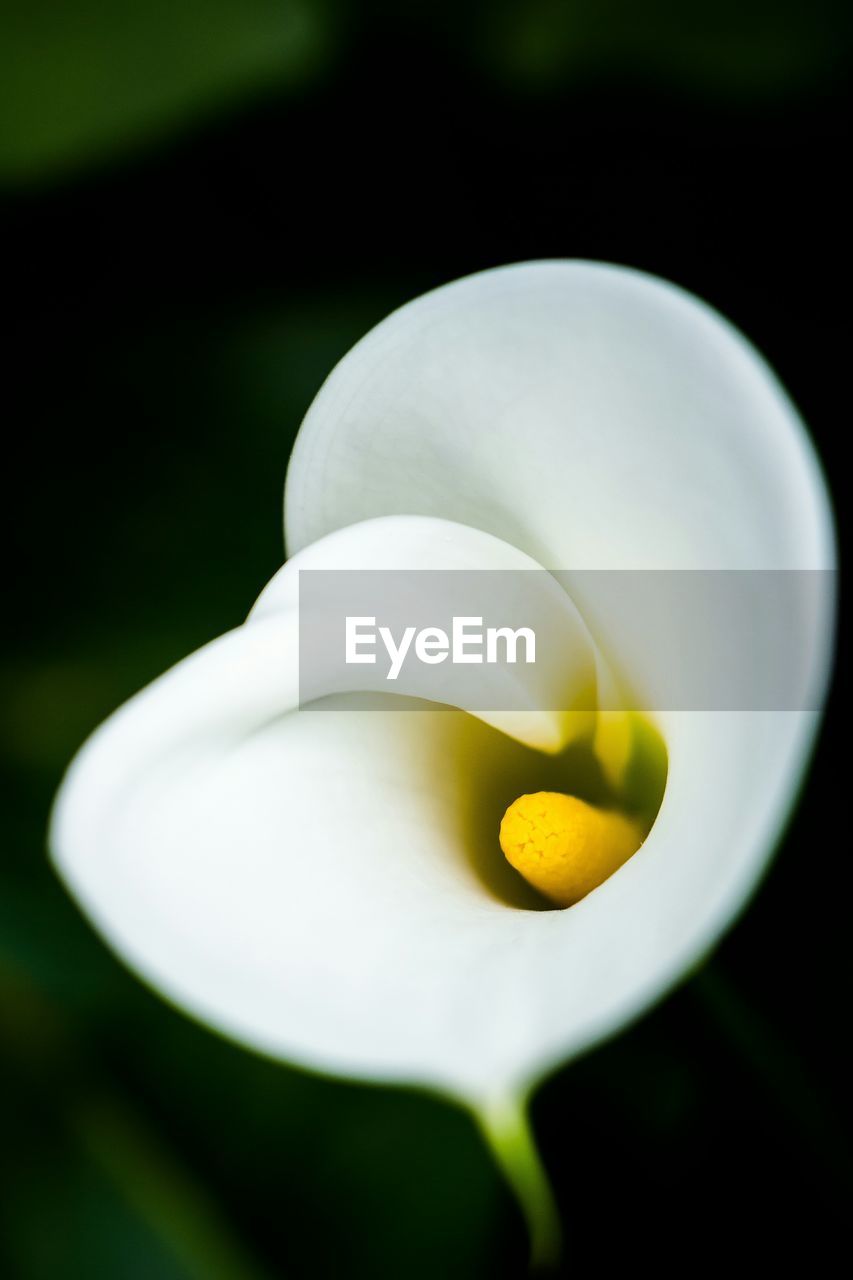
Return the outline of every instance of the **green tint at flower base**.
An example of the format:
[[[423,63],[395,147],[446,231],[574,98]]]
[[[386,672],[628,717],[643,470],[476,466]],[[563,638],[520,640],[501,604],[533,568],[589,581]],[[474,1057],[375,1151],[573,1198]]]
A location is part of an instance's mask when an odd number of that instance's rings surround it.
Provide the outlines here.
[[[704,955],[745,902],[766,865],[798,786],[819,716],[813,711],[622,711],[619,690],[637,680],[630,633],[609,634],[581,587],[560,600],[566,659],[556,694],[525,674],[528,710],[514,719],[455,708],[360,711],[356,676],[346,705],[318,714],[298,708],[299,569],[830,569],[835,561],[828,498],[801,422],[770,372],[744,338],[700,302],[665,283],[632,271],[590,263],[537,263],[488,272],[445,287],[399,310],[364,339],[332,373],[306,416],[291,462],[284,505],[290,559],[266,588],[246,624],[188,658],[117,712],[80,751],[58,797],[50,839],[59,871],[109,942],[148,981],[198,1018],[255,1049],[323,1071],[436,1088],[472,1107],[526,1210],[540,1261],[554,1251],[554,1210],[523,1119],[523,1102],[546,1073],[640,1015]],[[545,791],[636,822],[642,843],[556,909],[503,860],[498,839],[502,817],[517,798]],[[597,716],[557,717],[549,709],[586,684],[595,672]],[[830,653],[829,618],[807,660],[819,704]]]

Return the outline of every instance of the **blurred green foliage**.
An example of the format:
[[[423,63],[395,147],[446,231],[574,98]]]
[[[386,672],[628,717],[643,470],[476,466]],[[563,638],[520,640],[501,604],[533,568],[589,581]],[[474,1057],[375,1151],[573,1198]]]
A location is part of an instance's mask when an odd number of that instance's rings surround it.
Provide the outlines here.
[[[222,110],[229,102],[273,87],[279,90],[298,85],[316,74],[330,56],[332,26],[323,0],[37,0],[5,0],[0,10],[0,178],[23,179],[92,159],[164,133],[205,113]]]
[[[362,47],[388,42],[388,58],[405,58],[406,40],[452,47],[485,76],[511,87],[542,91],[592,79],[668,84],[713,98],[771,98],[832,87],[843,75],[845,45],[851,30],[851,7],[834,0],[644,0],[473,0],[465,5],[445,0],[401,6],[382,0],[128,0],[6,0],[0,10],[0,181],[21,182],[74,168],[183,129],[196,120],[257,96],[307,89],[326,72],[338,51],[357,60]]]
[[[522,4],[507,0],[497,5],[485,42],[486,57],[508,77],[528,88],[548,88],[569,78],[586,80],[593,76],[609,75],[634,81],[662,81],[710,98],[760,99],[825,87],[844,74],[841,32],[850,28],[849,9],[833,0],[737,0],[638,0],[529,0]]]

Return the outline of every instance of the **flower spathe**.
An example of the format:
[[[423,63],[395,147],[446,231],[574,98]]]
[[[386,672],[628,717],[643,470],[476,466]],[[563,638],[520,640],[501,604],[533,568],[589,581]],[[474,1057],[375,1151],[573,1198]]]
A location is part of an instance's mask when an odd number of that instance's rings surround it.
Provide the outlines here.
[[[525,911],[488,892],[462,845],[477,817],[479,772],[486,767],[526,779],[560,730],[542,708],[551,705],[530,675],[530,715],[502,724],[459,712],[298,710],[298,568],[829,569],[834,562],[831,516],[823,483],[801,422],[771,373],[741,335],[695,298],[643,274],[590,262],[522,264],[473,276],[418,299],[379,324],[334,370],[309,411],[295,446],[286,488],[286,534],[292,557],[268,586],[246,624],[188,658],[117,712],[84,746],[63,782],[50,837],[59,871],[111,945],[149,981],[202,1020],[252,1047],[323,1071],[441,1088],[489,1115],[500,1099],[523,1094],[549,1070],[639,1014],[705,953],[745,901],[769,858],[799,781],[816,726],[817,712],[676,712],[657,717],[669,758],[666,789],[656,821],[638,853],[584,899],[565,911]],[[601,660],[593,635],[615,670],[632,676],[631,635],[604,635],[591,603],[573,592],[563,603],[569,685]],[[809,656],[814,688],[822,690],[831,650],[827,626]],[[500,813],[482,812],[482,825],[496,847]]]

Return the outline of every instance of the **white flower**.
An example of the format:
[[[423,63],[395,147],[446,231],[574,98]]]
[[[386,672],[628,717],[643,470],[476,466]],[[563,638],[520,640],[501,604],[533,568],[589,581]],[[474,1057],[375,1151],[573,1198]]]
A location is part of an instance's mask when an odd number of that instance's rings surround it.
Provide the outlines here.
[[[547,1215],[547,1197],[520,1118],[519,1104],[543,1075],[640,1014],[705,954],[743,904],[766,865],[795,794],[817,723],[816,711],[682,711],[657,717],[668,755],[667,790],[642,849],[594,892],[568,910],[527,911],[488,889],[471,849],[496,848],[499,815],[489,807],[490,778],[518,779],[515,795],[527,790],[556,730],[531,684],[531,716],[497,728],[462,712],[298,712],[296,576],[305,567],[661,569],[829,569],[835,561],[828,499],[802,424],[766,365],[735,330],[690,295],[638,272],[596,264],[555,262],[515,266],[467,278],[409,304],[377,327],[336,367],[308,413],[294,450],[286,487],[286,534],[292,558],[267,587],[246,625],[208,645],[142,692],[95,733],[73,763],[56,804],[51,842],[60,872],[112,947],[151,983],[208,1024],[257,1049],[322,1071],[435,1087],[475,1108],[534,1219]],[[586,636],[585,602],[565,600],[566,624],[576,637],[568,678],[599,657]],[[632,635],[597,633],[613,670],[632,675]],[[822,694],[831,648],[827,623],[807,656],[812,686]]]

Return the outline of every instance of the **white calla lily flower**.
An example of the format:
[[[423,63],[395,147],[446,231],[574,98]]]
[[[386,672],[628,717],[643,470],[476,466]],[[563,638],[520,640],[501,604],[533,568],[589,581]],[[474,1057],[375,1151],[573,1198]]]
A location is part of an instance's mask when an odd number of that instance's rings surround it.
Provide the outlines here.
[[[201,1020],[256,1049],[321,1071],[441,1089],[474,1109],[528,1212],[539,1257],[553,1244],[553,1208],[524,1122],[524,1100],[542,1076],[635,1018],[703,957],[746,901],[768,861],[797,790],[819,717],[816,710],[666,712],[654,717],[667,752],[666,792],[643,847],[593,892],[567,910],[533,910],[497,851],[496,796],[531,791],[567,736],[534,672],[519,668],[530,710],[504,717],[448,710],[298,710],[298,574],[304,568],[828,570],[835,564],[828,498],[803,425],[767,367],[740,334],[694,297],[639,272],[590,263],[537,263],[490,271],[440,289],[392,314],[339,363],[314,402],[297,439],[286,486],[286,540],[293,555],[265,590],[245,625],[205,647],[143,691],[94,734],[73,763],[57,801],[50,839],[60,873],[111,945],[150,982]],[[608,634],[593,605],[555,585],[550,607],[566,630],[566,683],[634,677],[631,633]],[[809,677],[819,706],[831,650],[829,619],[808,654]]]

